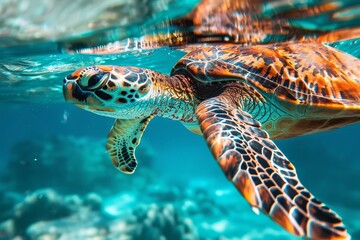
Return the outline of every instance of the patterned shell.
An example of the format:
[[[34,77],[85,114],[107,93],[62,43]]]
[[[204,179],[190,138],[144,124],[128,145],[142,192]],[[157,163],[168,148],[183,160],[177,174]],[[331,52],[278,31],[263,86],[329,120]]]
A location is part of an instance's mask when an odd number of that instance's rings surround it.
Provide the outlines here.
[[[325,109],[331,109],[337,112],[346,110],[348,116],[350,111],[359,110],[360,92],[360,60],[350,55],[328,46],[320,44],[287,43],[275,45],[262,45],[245,47],[229,45],[219,46],[207,46],[189,53],[181,59],[173,69],[172,74],[188,74],[193,78],[204,83],[210,83],[220,81],[243,81],[252,86],[268,99],[272,99],[277,104],[290,108],[299,105],[303,106],[302,111],[317,114]]]

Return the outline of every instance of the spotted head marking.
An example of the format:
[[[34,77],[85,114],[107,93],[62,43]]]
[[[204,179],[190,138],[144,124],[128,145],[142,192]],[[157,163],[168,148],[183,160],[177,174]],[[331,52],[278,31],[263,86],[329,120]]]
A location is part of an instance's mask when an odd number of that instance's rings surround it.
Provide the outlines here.
[[[64,79],[63,92],[66,100],[74,103],[78,106],[86,110],[102,115],[119,118],[128,118],[137,117],[135,109],[145,102],[152,87],[151,75],[150,70],[132,67],[104,66],[92,66],[75,71]]]

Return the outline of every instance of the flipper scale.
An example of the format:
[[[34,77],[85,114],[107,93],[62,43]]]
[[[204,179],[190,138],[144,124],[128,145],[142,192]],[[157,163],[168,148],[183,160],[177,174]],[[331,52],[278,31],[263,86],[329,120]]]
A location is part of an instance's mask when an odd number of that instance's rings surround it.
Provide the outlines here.
[[[199,125],[213,155],[229,180],[233,182],[235,186],[252,207],[258,208],[287,230],[299,236],[314,239],[350,239],[339,216],[312,196],[313,195],[301,185],[294,166],[269,138],[268,134],[261,128],[261,124],[239,108],[234,102],[229,100],[230,96],[224,93],[216,97],[205,100],[199,106],[196,113]]]
[[[111,159],[115,166],[122,172],[130,174],[134,172],[136,168],[137,164],[135,153],[136,148],[140,142],[143,133],[149,122],[152,118],[152,116],[142,119],[117,119],[114,124],[108,136],[108,139],[106,147]]]

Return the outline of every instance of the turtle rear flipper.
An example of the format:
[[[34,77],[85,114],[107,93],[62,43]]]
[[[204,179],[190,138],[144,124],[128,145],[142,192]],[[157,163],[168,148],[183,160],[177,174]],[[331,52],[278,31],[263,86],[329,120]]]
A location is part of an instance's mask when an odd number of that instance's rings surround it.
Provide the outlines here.
[[[229,180],[231,180],[252,207],[258,208],[291,233],[304,237],[315,239],[350,239],[339,216],[319,201],[306,189],[302,185],[298,179],[294,166],[290,162],[270,139],[267,133],[261,129],[261,124],[239,108],[232,99],[236,98],[236,93],[225,93],[218,96],[205,100],[198,107],[196,115],[203,134],[213,155]]]
[[[149,115],[149,117],[142,119],[117,119],[114,124],[108,136],[107,146],[107,150],[115,166],[122,172],[130,174],[134,172],[137,165],[135,154],[135,150],[140,142],[143,133],[149,122],[153,117]]]

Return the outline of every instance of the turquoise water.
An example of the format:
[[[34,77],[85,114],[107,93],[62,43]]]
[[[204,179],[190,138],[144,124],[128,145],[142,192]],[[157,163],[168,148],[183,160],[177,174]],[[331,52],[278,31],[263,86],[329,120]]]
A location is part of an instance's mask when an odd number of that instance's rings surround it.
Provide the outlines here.
[[[203,138],[188,131],[178,122],[157,118],[152,121],[144,135],[138,155],[139,167],[133,175],[124,175],[115,169],[105,153],[106,136],[114,120],[89,113],[64,102],[62,92],[62,79],[78,68],[91,65],[123,65],[143,67],[169,74],[172,67],[185,53],[166,46],[160,48],[105,55],[68,54],[66,46],[101,45],[112,41],[138,37],[151,31],[153,26],[188,13],[199,1],[157,1],[130,3],[126,1],[104,1],[103,5],[93,8],[92,3],[78,2],[57,5],[50,1],[43,1],[41,7],[33,10],[34,1],[20,2],[3,1],[0,5],[4,17],[0,31],[0,106],[1,110],[0,169],[0,239],[43,239],[53,229],[58,237],[64,234],[69,239],[89,239],[93,236],[101,236],[105,239],[117,239],[121,236],[128,236],[132,239],[159,239],[160,234],[169,239],[296,239],[263,215],[257,216],[231,184],[226,179],[209,152]],[[355,124],[334,131],[275,142],[296,167],[300,180],[312,193],[339,213],[353,238],[360,239],[360,183],[357,179],[360,165],[357,140],[360,124]],[[353,1],[342,1],[344,5],[353,6],[352,19],[348,24],[331,22],[325,16],[295,22],[305,28],[316,21],[318,27],[333,29],[358,24],[360,14]],[[360,38],[329,44],[360,58]],[[271,5],[266,5],[263,14],[267,16],[277,15],[271,11]],[[90,17],[79,16],[76,10],[81,6]],[[98,11],[102,11],[113,17],[101,18]],[[310,1],[298,1],[304,4],[315,4]],[[141,210],[147,212],[147,217],[142,216]],[[139,3],[149,11],[141,10]],[[327,20],[320,25],[321,19]]]

